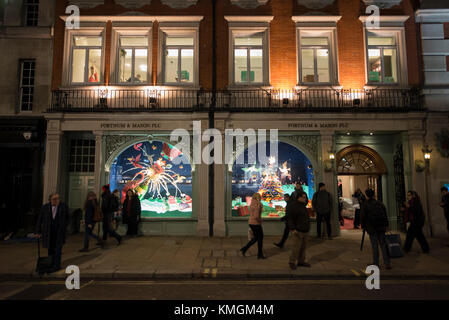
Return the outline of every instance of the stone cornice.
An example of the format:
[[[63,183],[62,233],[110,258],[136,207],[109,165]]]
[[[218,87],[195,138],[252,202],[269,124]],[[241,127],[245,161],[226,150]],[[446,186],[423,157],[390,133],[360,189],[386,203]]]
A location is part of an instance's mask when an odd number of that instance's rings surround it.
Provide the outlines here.
[[[229,22],[253,22],[268,23],[272,21],[274,17],[275,16],[224,16],[225,20]]]
[[[85,16],[80,16],[80,22],[105,22],[109,21],[116,22],[151,22],[155,21],[164,22],[199,22],[205,17],[201,16],[139,16],[94,16],[89,16],[83,15]],[[64,21],[69,17],[67,16],[59,16]]]
[[[416,21],[417,23],[424,22],[437,22],[441,23],[445,22],[449,22],[449,9],[422,9],[416,11]]]
[[[318,23],[325,22],[331,22],[335,23],[339,21],[342,17],[343,16],[321,16],[309,15],[305,15],[303,16],[292,16],[292,20],[297,23],[302,22],[320,22]]]

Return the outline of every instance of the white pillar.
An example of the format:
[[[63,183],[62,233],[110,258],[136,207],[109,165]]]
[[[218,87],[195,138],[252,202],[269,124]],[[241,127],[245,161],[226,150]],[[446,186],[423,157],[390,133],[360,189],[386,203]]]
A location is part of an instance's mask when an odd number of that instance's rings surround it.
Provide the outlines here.
[[[226,237],[225,211],[226,203],[225,177],[227,165],[223,164],[215,164],[215,178],[214,185],[215,183],[214,196],[214,237]]]
[[[198,198],[193,200],[198,202],[197,211],[197,235],[206,237],[209,236],[209,169],[208,165],[204,164],[196,164],[195,167],[197,177],[196,182],[198,184],[196,185]]]
[[[44,168],[44,182],[43,199],[43,203],[47,203],[49,195],[55,192],[59,192],[60,170],[61,148],[61,139],[62,133],[60,130],[60,124],[59,120],[48,120],[46,143],[45,161]]]
[[[101,195],[101,188],[103,181],[102,177],[102,173],[104,165],[104,162],[103,157],[104,159],[103,150],[103,131],[94,131],[93,133],[95,136],[95,161],[94,180],[95,182],[94,189],[98,197],[99,196]]]

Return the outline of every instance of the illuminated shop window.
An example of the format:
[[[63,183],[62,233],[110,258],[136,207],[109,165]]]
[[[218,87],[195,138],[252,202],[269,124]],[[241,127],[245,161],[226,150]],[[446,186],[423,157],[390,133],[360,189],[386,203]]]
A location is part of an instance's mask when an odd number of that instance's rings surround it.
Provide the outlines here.
[[[309,159],[297,148],[287,143],[282,142],[278,142],[278,155],[270,157],[267,164],[262,164],[258,161],[250,162],[250,153],[254,152],[253,157],[255,160],[260,149],[264,145],[260,143],[253,148],[247,148],[234,162],[232,169],[232,193],[231,214],[233,218],[244,217],[248,217],[253,194],[260,193],[263,207],[262,217],[267,219],[283,217],[285,213],[286,202],[283,195],[291,195],[295,190],[296,183],[301,183],[304,192],[306,192],[309,199],[309,213],[312,217],[311,206],[311,201],[314,191],[314,169]],[[270,142],[266,142],[265,147],[261,150],[266,150],[266,155],[270,156]]]
[[[301,37],[300,44],[300,49],[301,65],[300,69],[301,73],[301,83],[330,83],[330,48],[329,39],[326,37]]]
[[[72,55],[71,82],[75,84],[82,84],[97,83],[101,82],[101,71],[102,49],[102,37],[98,36],[73,36]]]
[[[25,26],[38,26],[38,22],[39,0],[24,0],[23,4],[24,8],[24,18]]]
[[[259,33],[251,36],[239,36],[234,38],[234,82],[237,84],[241,84],[264,83],[264,66],[263,59],[264,61],[263,42],[263,33]]]
[[[164,72],[165,83],[171,84],[174,83],[180,84],[181,83],[194,83],[195,73],[194,75],[195,65],[195,60],[194,37],[172,36],[166,35],[165,38]]]
[[[35,70],[35,60],[22,60],[20,63],[20,111],[32,111],[33,106],[34,94]]]
[[[398,58],[397,53],[398,51],[396,37],[392,36],[381,36],[368,32],[367,42],[368,46],[367,48],[368,54],[368,83],[375,83],[390,84],[398,82]]]
[[[139,198],[141,206],[141,215],[142,219],[161,218],[191,218],[193,205],[192,192],[192,168],[187,158],[175,147],[165,142],[159,141],[143,141],[130,146],[114,159],[110,169],[110,190],[119,189],[122,201],[124,201],[127,192],[130,188]]]
[[[95,166],[95,140],[79,139],[71,140],[70,147],[69,172],[94,172]]]
[[[138,36],[125,36],[120,37],[119,58],[119,81],[122,83],[146,83],[148,79],[148,37]]]

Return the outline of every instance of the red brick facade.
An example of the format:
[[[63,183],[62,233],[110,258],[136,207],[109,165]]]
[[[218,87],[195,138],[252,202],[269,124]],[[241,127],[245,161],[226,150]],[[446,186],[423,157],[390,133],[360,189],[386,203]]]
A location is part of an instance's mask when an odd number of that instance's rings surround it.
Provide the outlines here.
[[[217,86],[219,90],[228,87],[229,78],[228,57],[229,53],[228,42],[228,26],[224,16],[231,15],[262,15],[275,16],[270,25],[270,68],[271,86],[284,89],[291,88],[297,85],[297,59],[296,28],[291,16],[304,15],[316,11],[298,5],[296,0],[271,0],[265,5],[254,9],[248,10],[232,5],[229,0],[218,0],[216,7],[216,41]],[[360,15],[365,15],[365,4],[359,0],[335,0],[333,4],[319,11],[327,15],[338,15],[342,17],[337,26],[339,83],[345,88],[362,88],[365,84],[365,54],[362,23],[359,19]],[[143,12],[147,15],[200,15],[205,17],[200,23],[199,38],[199,83],[205,89],[212,89],[212,11],[211,0],[198,0],[197,4],[185,9],[173,9],[164,5],[158,0],[153,0],[151,5],[131,10],[115,4],[112,0],[105,0],[105,4],[92,9],[81,10],[81,15],[117,15],[129,11]],[[414,17],[414,9],[410,0],[404,0],[400,5],[387,10],[382,10],[380,15],[406,15],[410,17],[405,24],[406,47],[409,85],[419,85],[421,76],[421,61],[419,56],[418,29]],[[57,89],[62,84],[62,75],[64,44],[64,22],[58,18],[55,24],[54,55],[52,82],[52,88]],[[109,84],[109,71],[110,67],[112,24],[108,21],[106,33],[107,40],[105,46],[105,83]],[[158,22],[153,23],[152,80],[156,83],[158,52]],[[65,15],[65,9],[68,4],[63,1],[56,1],[56,16]],[[449,36],[449,24],[445,24],[445,36]]]

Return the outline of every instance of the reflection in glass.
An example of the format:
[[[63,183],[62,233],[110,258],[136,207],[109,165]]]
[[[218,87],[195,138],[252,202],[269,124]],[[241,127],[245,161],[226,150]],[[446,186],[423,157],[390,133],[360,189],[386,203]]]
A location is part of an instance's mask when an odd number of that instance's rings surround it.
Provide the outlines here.
[[[170,83],[171,82],[177,82],[178,74],[178,49],[168,49],[166,50],[166,54],[165,77],[165,81]]]
[[[246,82],[248,81],[247,76],[247,50],[245,49],[236,49],[234,52],[234,58],[235,78],[235,82],[238,83]]]
[[[79,83],[85,82],[84,77],[85,70],[86,54],[86,50],[84,49],[74,49],[73,51],[72,64],[72,82]]]
[[[301,60],[303,82],[315,82],[315,78],[314,57],[314,49],[302,49]]]

